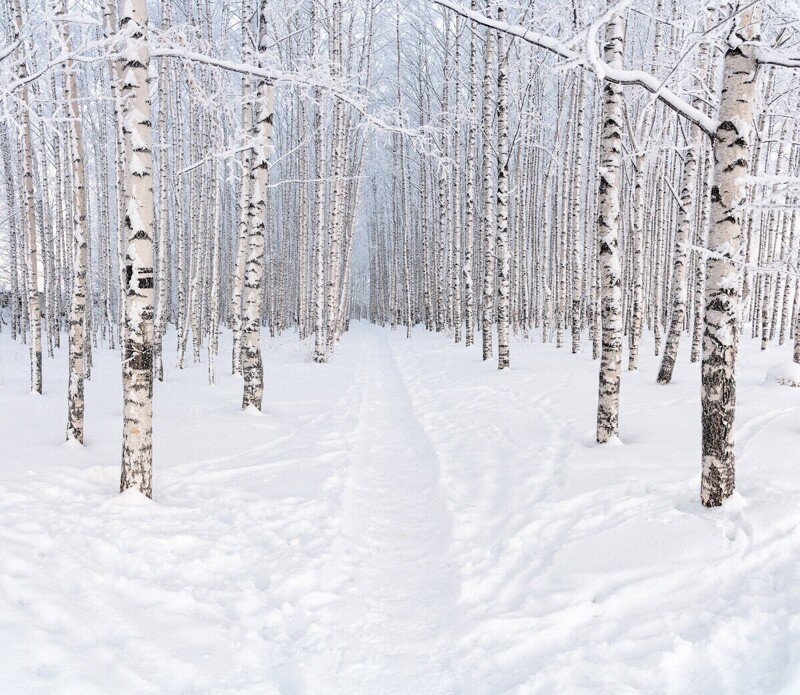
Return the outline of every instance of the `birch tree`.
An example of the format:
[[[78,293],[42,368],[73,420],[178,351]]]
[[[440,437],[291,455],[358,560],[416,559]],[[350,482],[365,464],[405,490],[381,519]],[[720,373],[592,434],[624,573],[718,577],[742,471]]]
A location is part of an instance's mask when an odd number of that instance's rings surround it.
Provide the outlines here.
[[[740,307],[738,290],[742,251],[742,208],[745,198],[745,179],[750,163],[750,134],[758,67],[756,44],[760,38],[761,6],[757,2],[735,17],[726,41],[718,125],[713,138],[714,176],[711,197],[711,224],[709,231],[705,302],[705,326],[703,338],[701,411],[702,415],[702,464],[701,501],[706,506],[718,506],[733,493],[735,485],[735,462],[733,429],[736,401],[735,367],[738,339]]]
[[[600,173],[598,224],[602,320],[602,351],[599,381],[599,394],[597,420],[597,441],[602,444],[618,436],[619,399],[622,343],[621,268],[619,253],[619,232],[620,216],[619,183],[622,153],[622,99],[621,86],[607,80],[603,85],[602,138],[602,156]],[[621,69],[623,59],[624,17],[616,12],[607,24],[604,51],[605,62],[613,69]]]
[[[267,210],[266,191],[272,133],[274,86],[268,77],[258,77],[253,113],[253,148],[249,179],[250,191],[248,211],[248,241],[243,294],[242,323],[242,368],[244,379],[242,408],[261,410],[264,386],[263,379],[263,368],[260,343],[261,309],[261,295],[264,272],[265,236]],[[267,41],[268,1],[261,0],[258,16],[258,59],[260,68],[265,66]]]
[[[124,105],[122,129],[126,154],[124,227],[126,232],[124,263],[125,330],[123,378],[123,447],[120,492],[133,488],[152,498],[152,453],[154,305],[153,250],[154,214],[152,141],[147,6],[146,0],[125,0],[120,7],[120,29],[123,39],[122,96]]]
[[[73,269],[72,298],[69,320],[69,364],[67,441],[72,440],[82,444],[84,439],[84,380],[86,367],[84,360],[87,288],[87,230],[83,143],[80,112],[78,104],[77,83],[74,61],[68,58],[64,67],[64,94],[69,120],[73,202]],[[72,52],[72,44],[67,24],[63,17],[67,11],[65,0],[58,4],[59,25],[63,50],[68,54]]]
[[[34,176],[31,137],[31,125],[27,83],[28,79],[28,72],[24,50],[26,43],[21,36],[23,24],[20,0],[11,0],[13,31],[12,45],[18,45],[18,78],[21,84],[19,116],[21,133],[20,145],[23,185],[23,220],[27,250],[25,255],[26,265],[26,285],[27,315],[30,334],[31,390],[36,393],[42,394],[42,362],[41,315],[39,298],[38,251],[36,230]]]

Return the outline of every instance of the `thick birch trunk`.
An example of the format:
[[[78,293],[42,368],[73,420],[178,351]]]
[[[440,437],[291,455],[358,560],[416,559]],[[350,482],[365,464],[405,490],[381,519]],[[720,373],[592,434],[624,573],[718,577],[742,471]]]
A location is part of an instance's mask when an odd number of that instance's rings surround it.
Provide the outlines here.
[[[702,364],[702,466],[701,501],[706,506],[718,506],[733,493],[735,485],[735,465],[733,429],[736,398],[735,361],[738,341],[739,297],[738,290],[740,274],[742,222],[742,204],[745,199],[745,181],[751,158],[750,134],[757,76],[756,43],[759,39],[760,6],[756,4],[739,14],[729,35],[724,61],[719,120],[713,143],[715,164],[711,198],[711,226],[709,232],[709,250],[713,255],[708,258]]]

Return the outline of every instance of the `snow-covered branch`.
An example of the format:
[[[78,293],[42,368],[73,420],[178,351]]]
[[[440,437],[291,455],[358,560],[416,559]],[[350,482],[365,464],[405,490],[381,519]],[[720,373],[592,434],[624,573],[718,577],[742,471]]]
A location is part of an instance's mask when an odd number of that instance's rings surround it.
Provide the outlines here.
[[[432,0],[437,4],[447,8],[474,22],[519,38],[553,53],[565,60],[570,61],[590,69],[601,79],[624,85],[636,85],[642,87],[675,112],[691,121],[709,136],[713,135],[718,125],[716,121],[663,85],[661,81],[654,76],[643,71],[613,68],[603,61],[599,54],[596,43],[592,38],[591,32],[582,52],[572,50],[558,40],[545,34],[520,26],[492,19],[469,9],[452,0]]]
[[[757,58],[760,63],[773,65],[782,67],[795,68],[800,68],[800,53],[791,54],[767,48],[760,48],[757,52]]]
[[[273,84],[288,83],[310,87],[316,87],[327,91],[340,100],[358,111],[368,123],[382,130],[399,133],[411,137],[416,137],[420,134],[418,130],[405,128],[389,123],[368,111],[363,101],[331,80],[329,74],[319,79],[312,74],[289,72],[271,68],[263,68],[243,62],[232,61],[214,57],[206,54],[189,50],[165,47],[153,47],[150,54],[154,57],[167,57],[209,65],[233,72],[265,78]]]

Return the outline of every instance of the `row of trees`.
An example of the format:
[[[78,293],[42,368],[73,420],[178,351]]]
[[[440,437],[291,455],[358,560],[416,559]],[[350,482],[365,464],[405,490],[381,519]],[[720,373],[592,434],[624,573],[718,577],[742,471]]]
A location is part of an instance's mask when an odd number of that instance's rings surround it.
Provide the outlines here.
[[[484,360],[497,355],[499,369],[510,367],[510,335],[537,332],[578,353],[586,335],[600,364],[597,440],[616,438],[624,337],[628,336],[628,369],[636,369],[643,330],[652,330],[662,362],[658,382],[669,383],[683,333],[703,366],[703,504],[720,505],[734,486],[735,357],[746,320],[765,345],[794,335],[799,359],[796,184],[800,162],[795,15],[761,17],[759,3],[676,3],[664,0],[596,6],[582,0],[555,0],[535,9],[493,0],[415,2],[411,7],[376,2],[242,0],[241,6],[209,0],[184,3],[104,2],[96,15],[61,0],[10,0],[0,66],[4,110],[1,134],[10,330],[31,348],[32,387],[42,393],[41,350],[51,355],[68,330],[70,375],[67,438],[84,441],[83,380],[91,375],[91,345],[121,346],[125,398],[122,488],[134,487],[151,496],[153,380],[163,379],[163,338],[169,324],[176,328],[179,366],[205,352],[213,384],[221,325],[233,332],[231,370],[244,376],[243,407],[261,408],[264,386],[259,332],[293,328],[313,342],[314,361],[328,361],[350,318],[449,332],[469,346],[479,333]]]

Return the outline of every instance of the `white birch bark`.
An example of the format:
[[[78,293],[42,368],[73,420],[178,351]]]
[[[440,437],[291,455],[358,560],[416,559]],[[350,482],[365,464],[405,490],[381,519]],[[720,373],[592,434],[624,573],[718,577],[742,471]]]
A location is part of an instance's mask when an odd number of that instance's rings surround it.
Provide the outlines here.
[[[477,58],[477,39],[475,31],[470,31],[469,85],[468,132],[467,139],[465,233],[463,276],[464,280],[466,333],[464,342],[468,348],[474,341],[474,315],[475,309],[473,259],[476,207],[475,183],[476,179],[477,137],[477,103],[478,81]],[[477,11],[477,0],[471,0],[471,10]]]
[[[20,142],[23,184],[23,221],[26,239],[26,290],[28,321],[30,336],[29,341],[31,372],[31,391],[42,394],[42,363],[41,318],[38,284],[38,261],[35,212],[36,198],[33,181],[34,177],[31,137],[31,126],[27,82],[28,72],[24,50],[24,43],[20,39],[23,27],[20,0],[12,0],[12,9],[14,33],[13,40],[20,41],[18,77],[23,82],[20,92],[21,107],[19,113],[21,132]]]
[[[242,408],[254,407],[257,411],[261,409],[263,394],[263,369],[260,345],[261,293],[264,273],[265,247],[265,234],[267,210],[266,190],[268,175],[268,163],[272,137],[274,86],[268,79],[261,77],[257,81],[253,118],[253,154],[250,172],[251,186],[249,213],[249,233],[243,293],[241,358],[244,381]],[[263,68],[263,53],[267,48],[267,38],[268,0],[260,0],[258,36],[259,64]]]
[[[495,60],[494,47],[494,31],[487,31],[484,50],[483,102],[482,125],[482,168],[484,203],[483,218],[482,222],[484,245],[482,338],[482,354],[484,362],[492,356],[492,334],[494,307],[494,233],[495,229],[493,205],[491,141],[493,134],[492,74]]]
[[[657,379],[658,383],[664,385],[670,383],[679,345],[680,337],[684,327],[687,299],[687,286],[686,282],[688,250],[695,209],[694,200],[696,193],[697,171],[697,159],[693,149],[698,145],[691,135],[684,161],[683,182],[680,197],[678,220],[675,243],[672,282],[672,296],[673,304],[669,330]]]
[[[737,17],[728,37],[723,67],[723,78],[718,125],[713,142],[715,166],[711,197],[711,226],[709,232],[709,250],[713,255],[707,261],[706,305],[701,378],[702,462],[701,501],[706,506],[718,506],[733,493],[735,485],[735,464],[733,430],[736,399],[735,362],[738,340],[739,296],[738,291],[742,250],[742,204],[745,199],[745,182],[751,155],[750,136],[757,75],[756,43],[760,37],[760,4],[745,8]]]
[[[250,174],[252,154],[252,147],[246,147],[242,153],[241,159],[242,175],[240,184],[236,252],[231,301],[232,361],[232,374],[241,374],[242,297],[248,236],[249,204],[251,193]],[[250,75],[244,75],[242,81],[242,106],[241,110],[242,130],[246,139],[251,137],[252,121],[252,109],[251,102],[252,83]],[[242,0],[242,52],[244,61],[251,59],[250,41],[250,19],[253,10],[251,0]]]
[[[581,187],[583,176],[584,120],[585,119],[586,83],[583,71],[579,69],[577,77],[576,95],[576,107],[573,112],[576,120],[572,176],[572,194],[570,223],[573,241],[572,248],[572,314],[571,318],[572,352],[574,354],[580,351],[581,330],[582,282],[583,232],[581,225]]]
[[[124,264],[125,330],[123,380],[123,447],[120,491],[133,488],[152,498],[152,418],[154,318],[153,236],[154,232],[154,205],[152,175],[152,122],[148,74],[150,58],[147,35],[148,21],[146,0],[125,0],[120,7],[120,30],[125,35],[122,66],[123,130],[126,158],[124,166],[126,175],[124,221],[126,231]]]
[[[84,439],[84,382],[86,366],[84,361],[86,324],[87,280],[87,250],[86,205],[82,130],[77,91],[77,84],[74,61],[70,59],[64,64],[64,95],[69,123],[73,203],[72,245],[73,253],[73,271],[72,296],[69,320],[68,413],[66,438],[82,444]],[[71,53],[72,44],[67,23],[64,19],[67,11],[65,0],[61,0],[57,9],[61,42],[64,52]]]
[[[497,303],[498,361],[498,370],[510,367],[509,342],[509,284],[510,268],[508,234],[509,162],[508,88],[508,73],[509,63],[504,32],[499,32],[497,40],[498,64],[497,118],[498,122],[497,234],[496,244],[498,293]],[[497,21],[504,21],[505,9],[501,0],[497,9]]]
[[[168,281],[169,273],[168,266],[169,256],[168,252],[170,240],[169,229],[169,167],[167,163],[167,112],[166,105],[169,88],[169,73],[167,69],[167,60],[163,57],[160,62],[158,79],[159,83],[158,96],[159,105],[158,118],[160,153],[158,158],[159,170],[159,213],[156,220],[157,226],[157,297],[154,328],[155,335],[154,356],[154,364],[155,376],[159,381],[163,381],[163,357],[162,350],[163,336],[166,330],[168,295],[169,286]],[[162,3],[162,31],[168,30],[170,22],[170,2]]]
[[[597,442],[604,443],[616,437],[618,433],[619,398],[622,342],[621,271],[619,248],[620,204],[619,193],[622,152],[621,134],[622,122],[622,90],[619,85],[606,81],[603,86],[602,133],[598,220],[602,326],[602,350],[599,381],[599,392],[597,422]],[[605,61],[614,69],[621,69],[623,60],[624,20],[622,14],[613,15],[606,27],[604,50]]]

